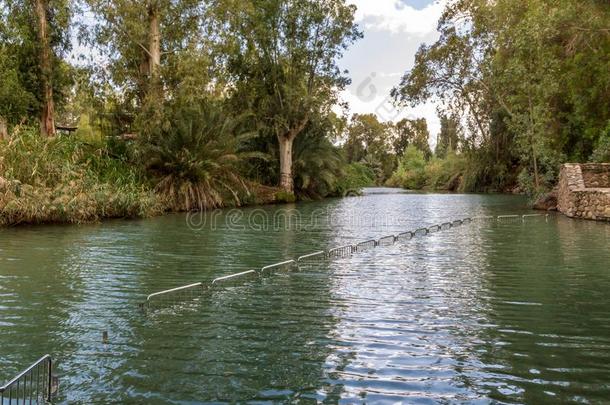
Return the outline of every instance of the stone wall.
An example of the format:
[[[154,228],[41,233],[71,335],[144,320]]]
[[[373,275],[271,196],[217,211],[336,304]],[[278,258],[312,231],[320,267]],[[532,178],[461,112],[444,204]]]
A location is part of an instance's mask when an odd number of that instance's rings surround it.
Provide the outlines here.
[[[558,197],[558,209],[564,214],[570,217],[598,220],[605,220],[610,221],[610,163],[603,163],[599,164],[564,164],[561,169],[560,175]]]

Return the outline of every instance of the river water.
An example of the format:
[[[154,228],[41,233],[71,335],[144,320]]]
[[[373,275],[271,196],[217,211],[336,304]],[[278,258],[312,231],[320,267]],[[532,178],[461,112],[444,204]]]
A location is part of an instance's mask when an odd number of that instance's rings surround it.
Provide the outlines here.
[[[465,217],[528,213],[525,200],[518,196],[415,194],[388,189],[367,189],[365,196],[283,206],[271,206],[210,212],[203,216],[174,215],[139,221],[109,221],[98,225],[30,227],[0,230],[0,383],[47,352],[56,359],[60,383],[59,403],[299,403],[597,403],[610,400],[610,225],[569,219],[559,216],[521,220],[481,221],[316,266],[232,283],[186,305],[143,313],[137,305],[153,292],[255,268],[316,251]]]

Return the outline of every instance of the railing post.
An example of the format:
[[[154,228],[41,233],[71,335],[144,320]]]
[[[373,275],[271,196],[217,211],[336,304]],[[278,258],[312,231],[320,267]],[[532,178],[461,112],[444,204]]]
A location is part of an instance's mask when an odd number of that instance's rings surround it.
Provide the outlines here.
[[[52,360],[50,357],[48,360],[48,371],[47,390],[48,394],[47,395],[46,401],[50,403],[52,398],[52,391],[51,393],[52,385]]]

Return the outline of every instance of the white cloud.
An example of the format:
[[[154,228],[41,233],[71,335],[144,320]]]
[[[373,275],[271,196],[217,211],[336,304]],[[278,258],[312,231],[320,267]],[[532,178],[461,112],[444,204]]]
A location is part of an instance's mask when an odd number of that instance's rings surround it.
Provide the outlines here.
[[[422,9],[418,9],[398,0],[351,0],[351,3],[357,6],[356,21],[360,23],[365,30],[374,30],[389,31],[395,33],[422,34],[426,34],[436,27],[437,21],[443,10],[447,0],[436,1]]]
[[[350,113],[376,113],[381,121],[396,121],[406,117],[411,118],[426,118],[431,135],[430,142],[432,146],[440,129],[440,122],[436,113],[436,104],[428,103],[412,108],[401,108],[397,110],[391,105],[390,94],[391,89],[399,84],[401,76],[413,66],[415,54],[421,43],[433,43],[438,37],[436,27],[447,0],[436,1],[420,9],[404,4],[412,0],[350,0],[357,6],[356,21],[364,32],[364,38],[352,46],[347,52],[341,62],[341,67],[349,70],[353,82],[342,94],[342,99],[350,104]]]

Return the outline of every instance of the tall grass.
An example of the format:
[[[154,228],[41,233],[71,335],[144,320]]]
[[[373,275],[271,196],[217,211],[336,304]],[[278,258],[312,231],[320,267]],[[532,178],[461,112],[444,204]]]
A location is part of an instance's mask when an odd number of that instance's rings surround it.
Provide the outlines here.
[[[42,138],[37,130],[30,128],[17,128],[7,142],[0,142],[0,225],[14,225],[24,223],[39,223],[60,222],[79,223],[94,222],[106,217],[141,217],[153,215],[161,212],[163,208],[158,199],[137,173],[137,169],[122,160],[111,157],[106,146],[100,143],[96,144],[84,142],[74,137]]]

